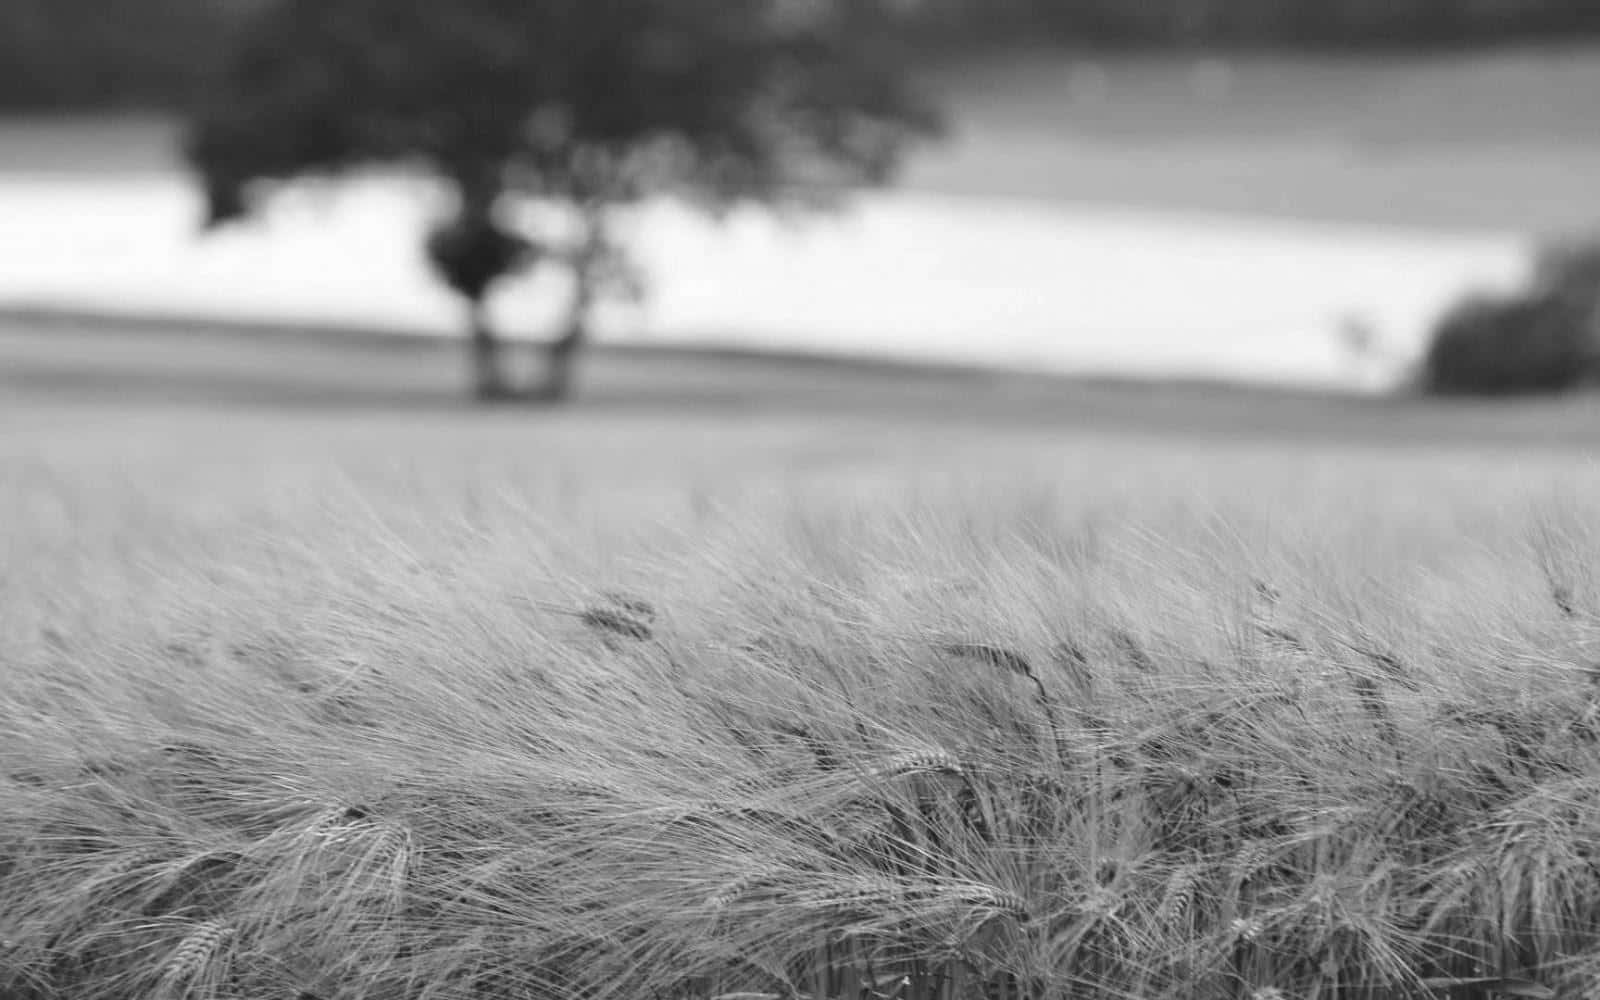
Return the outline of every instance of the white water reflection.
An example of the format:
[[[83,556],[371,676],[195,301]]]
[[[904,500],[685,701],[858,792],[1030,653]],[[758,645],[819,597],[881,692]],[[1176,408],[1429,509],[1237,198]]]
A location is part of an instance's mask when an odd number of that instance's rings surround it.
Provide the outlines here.
[[[670,205],[651,206],[629,218],[630,239],[651,274],[652,296],[641,306],[609,310],[600,335],[609,339],[732,344],[1132,375],[1199,375],[1309,383],[1380,384],[1420,348],[1430,321],[1466,287],[1514,284],[1526,272],[1526,243],[1518,236],[1464,236],[1358,226],[1169,215],[1066,205],[897,193],[865,199],[849,214],[788,226],[751,212],[717,226]],[[398,333],[454,330],[457,307],[430,279],[420,258],[418,232],[438,204],[420,184],[386,179],[285,197],[260,222],[201,241],[195,238],[195,196],[179,178],[78,181],[9,177],[0,184],[0,302],[392,328]],[[495,307],[508,327],[536,333],[551,311],[556,290],[535,281],[506,288]],[[1375,364],[1356,364],[1339,334],[1350,323],[1372,330],[1393,357]]]

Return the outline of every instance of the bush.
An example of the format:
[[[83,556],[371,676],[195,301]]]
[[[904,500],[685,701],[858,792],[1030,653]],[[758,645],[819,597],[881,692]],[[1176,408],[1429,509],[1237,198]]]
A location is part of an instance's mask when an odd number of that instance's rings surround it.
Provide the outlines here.
[[[1567,391],[1600,375],[1600,243],[1582,242],[1553,245],[1542,252],[1529,290],[1515,296],[1471,295],[1451,310],[1438,323],[1422,367],[1425,389],[1436,394],[1502,395]]]

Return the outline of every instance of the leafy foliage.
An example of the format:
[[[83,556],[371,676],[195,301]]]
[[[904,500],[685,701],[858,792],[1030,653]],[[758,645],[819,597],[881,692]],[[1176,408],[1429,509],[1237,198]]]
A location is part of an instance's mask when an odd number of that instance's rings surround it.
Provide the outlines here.
[[[206,183],[213,226],[249,214],[265,185],[310,174],[339,174],[379,163],[420,167],[446,180],[460,195],[460,214],[432,237],[429,256],[450,286],[476,305],[499,277],[536,258],[569,263],[580,290],[562,344],[581,341],[583,317],[605,283],[623,271],[605,233],[605,209],[660,194],[680,195],[712,210],[887,181],[909,141],[934,132],[938,119],[907,87],[906,54],[895,41],[896,14],[877,0],[839,0],[801,5],[781,0],[475,0],[429,5],[386,0],[279,0],[252,17],[214,93],[194,122],[187,153]],[[532,254],[496,213],[508,192],[566,208],[579,235],[563,247],[549,234]]]
[[[1579,241],[1547,247],[1537,264],[1533,282],[1525,292],[1509,297],[1472,296],[1457,305],[1440,322],[1423,364],[1424,386],[1432,392],[1452,394],[1508,394],[1567,390],[1600,375],[1600,244]]]
[[[894,18],[871,0],[842,0],[810,18],[783,17],[784,4],[765,0],[480,0],[425,6],[383,0],[281,0],[254,18],[209,106],[197,121],[190,154],[209,179],[235,184],[414,158],[465,184],[510,181],[537,195],[620,200],[680,185],[720,199],[769,196],[795,178],[793,168],[821,159],[853,180],[882,180],[907,136],[933,126],[933,116],[907,90],[890,33]],[[516,177],[481,176],[512,169]]]

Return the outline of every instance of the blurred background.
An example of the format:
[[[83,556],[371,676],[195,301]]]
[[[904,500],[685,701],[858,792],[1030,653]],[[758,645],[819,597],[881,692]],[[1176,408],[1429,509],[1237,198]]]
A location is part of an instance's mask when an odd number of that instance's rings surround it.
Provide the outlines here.
[[[1583,242],[1600,206],[1600,6],[1582,0],[909,0],[874,20],[894,41],[896,76],[938,113],[943,126],[896,146],[892,172],[836,185],[857,195],[824,214],[767,211],[777,185],[705,211],[650,187],[617,198],[605,235],[628,253],[631,293],[597,298],[583,334],[601,350],[734,350],[1163,380],[1200,379],[1363,392],[1521,393],[1581,387],[1594,373],[1600,259]],[[340,53],[392,48],[398,68],[428,64],[416,84],[461,101],[478,92],[456,75],[449,23],[394,27],[380,2],[314,4],[268,0],[0,0],[0,326],[11,379],[41,385],[124,363],[103,338],[114,329],[236,331],[266,337],[455,338],[491,325],[506,340],[540,342],[561,324],[569,290],[553,268],[498,270],[463,327],[460,283],[441,272],[427,235],[462,215],[466,187],[441,185],[437,143],[386,144],[369,133],[326,155],[305,150],[331,116],[303,114],[325,91],[287,89],[270,115],[250,88],[266,80],[339,79]],[[543,233],[537,213],[552,189],[507,182],[511,230]],[[207,212],[262,178],[272,195],[228,207],[247,220],[203,232]],[[471,2],[476,28],[558,1]],[[249,153],[237,191],[219,191],[219,175]],[[613,74],[585,86],[624,90]]]

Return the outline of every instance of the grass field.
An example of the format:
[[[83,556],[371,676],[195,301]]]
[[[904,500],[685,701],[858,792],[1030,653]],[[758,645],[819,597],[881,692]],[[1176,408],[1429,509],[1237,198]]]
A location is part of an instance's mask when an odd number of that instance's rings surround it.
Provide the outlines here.
[[[1189,997],[1587,996],[1595,979],[1600,896],[1596,665],[1595,422],[1583,401],[1449,408],[1185,388],[797,367],[733,358],[596,357],[585,401],[570,410],[472,409],[449,401],[460,372],[421,348],[186,338],[178,333],[0,330],[0,889],[0,996],[17,997],[457,998],[526,997],[920,1000]]]
[[[603,349],[586,361],[579,400],[566,410],[468,405],[456,351],[443,342],[109,326],[0,321],[0,999],[460,1000],[1423,1000],[1589,1000],[1600,982],[1600,539],[1600,417],[1594,397],[1492,404],[1336,397],[1200,384],[1089,380],[671,350]],[[912,185],[976,194],[1521,231],[1568,227],[1597,213],[1592,53],[1359,63],[1241,59],[1226,77],[1181,61],[1017,59],[948,78],[963,139],[912,170]],[[0,172],[96,175],[170,172],[167,122],[9,124],[0,133]]]

